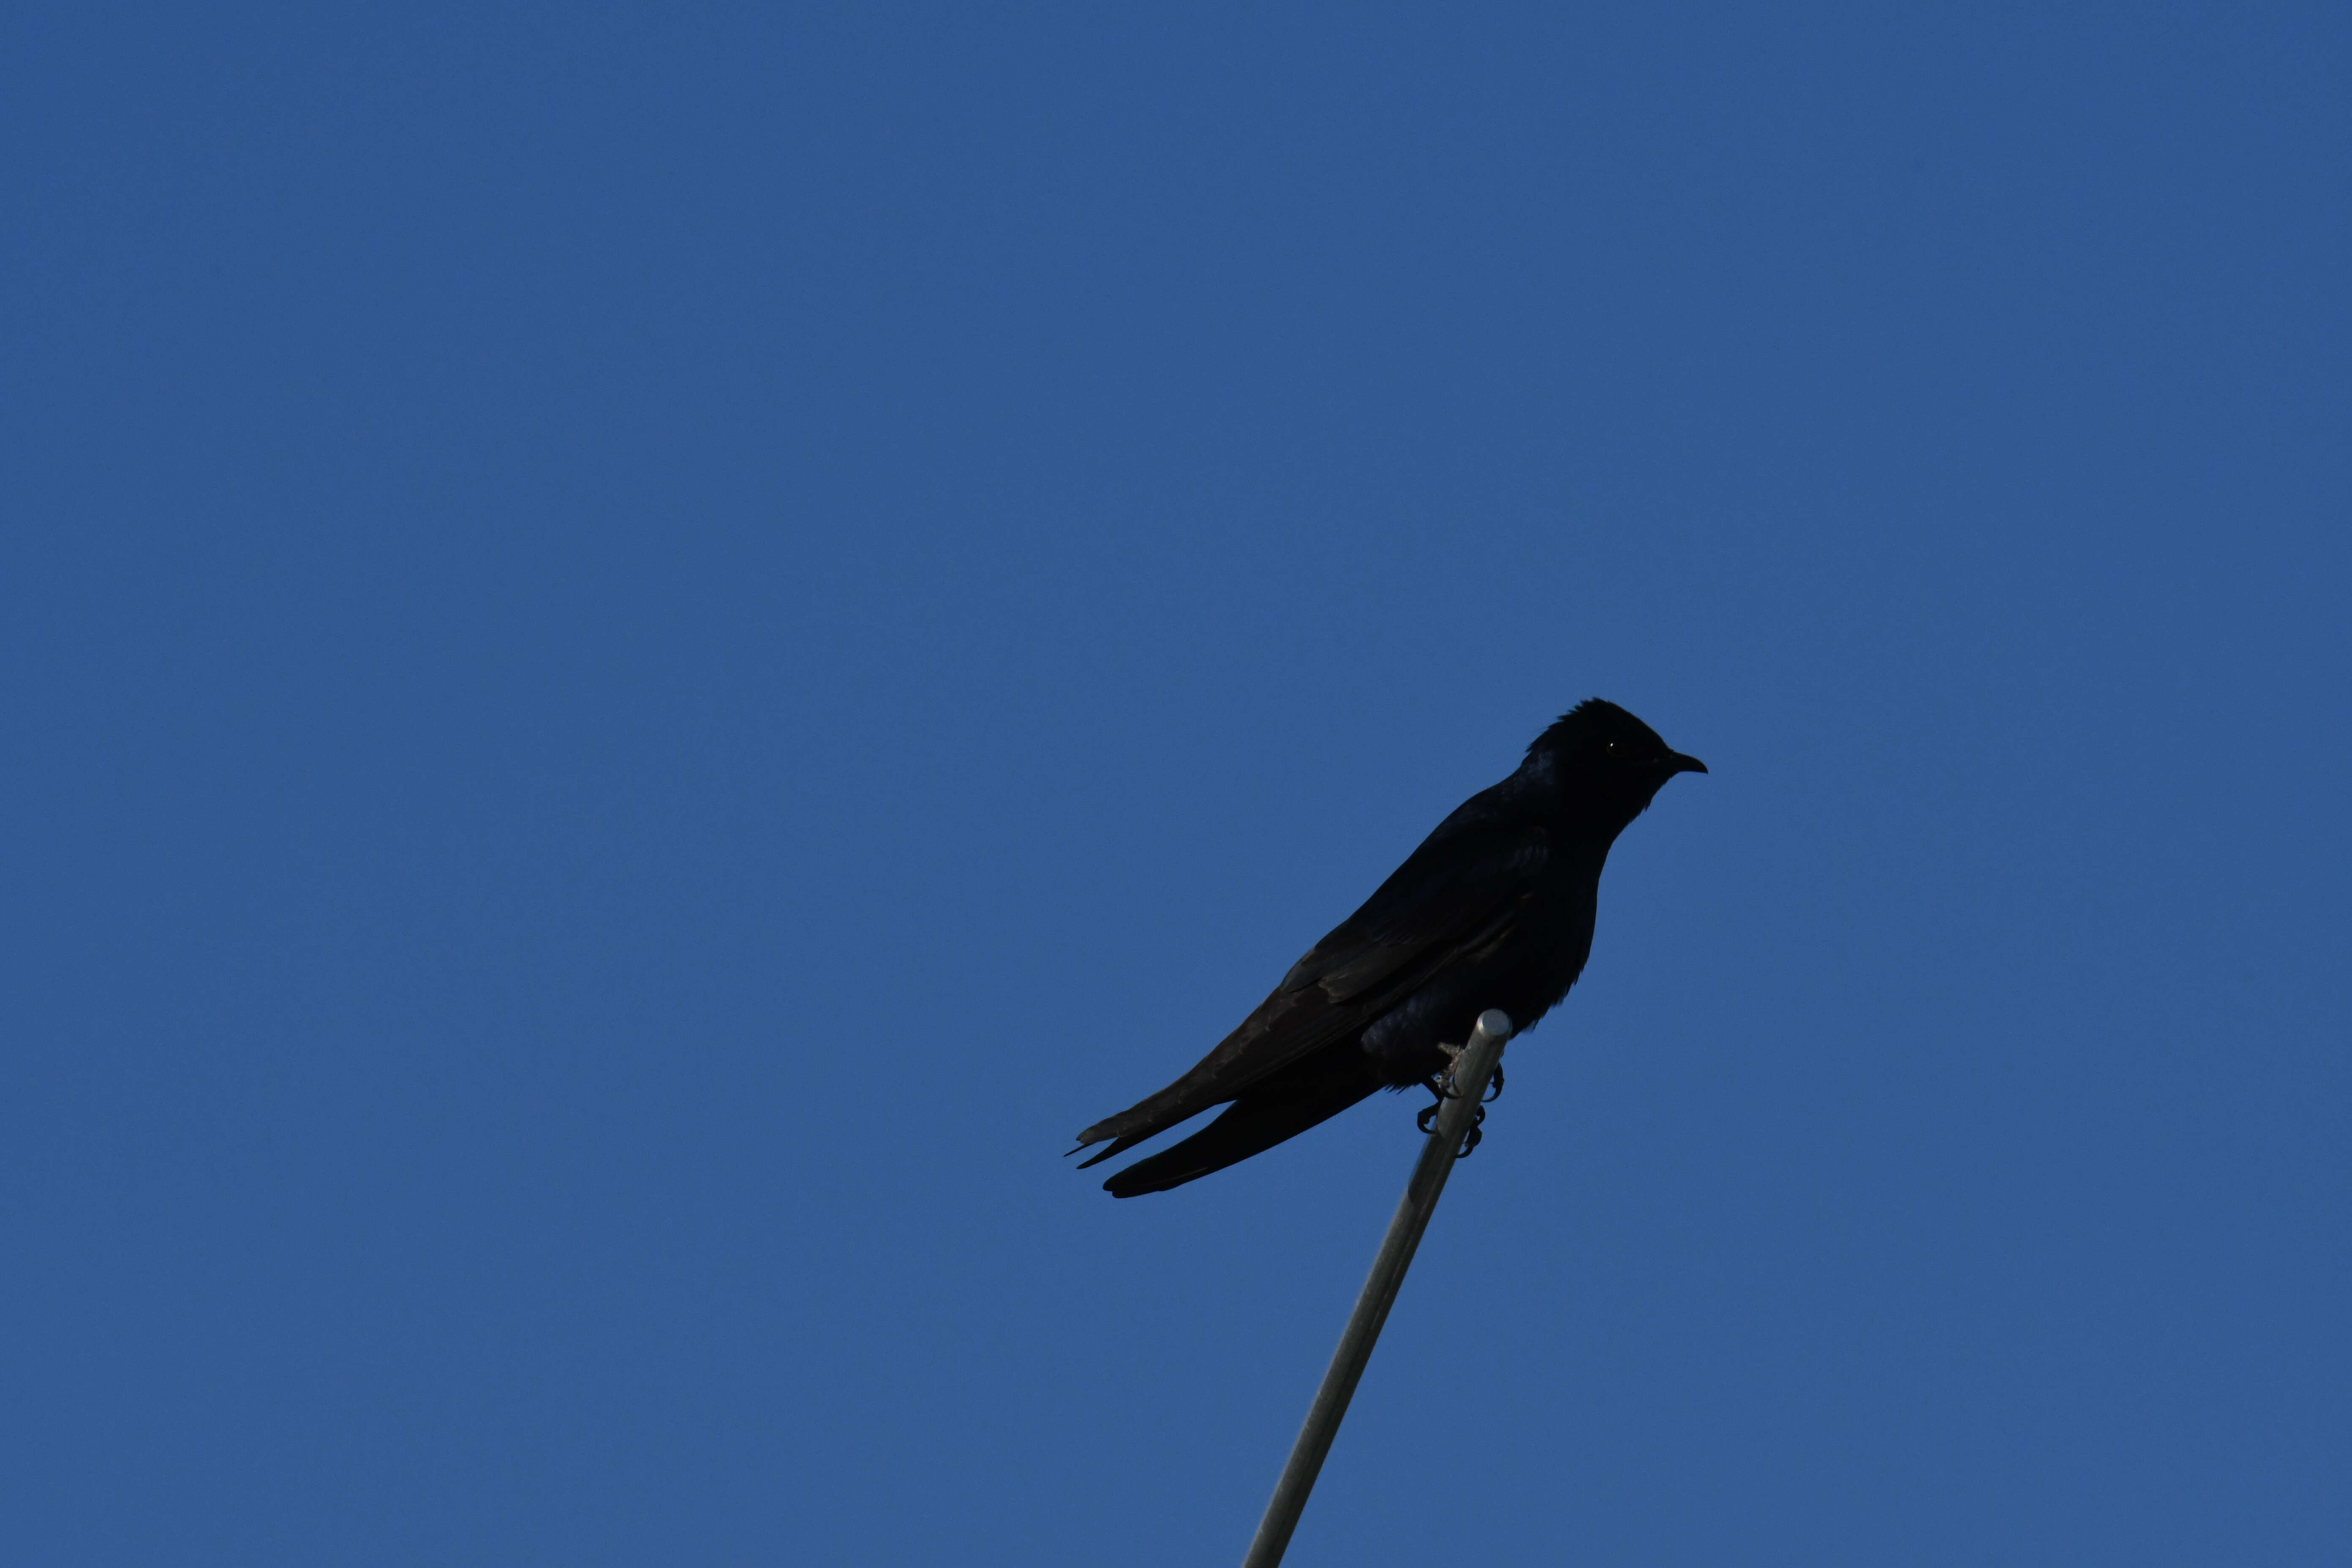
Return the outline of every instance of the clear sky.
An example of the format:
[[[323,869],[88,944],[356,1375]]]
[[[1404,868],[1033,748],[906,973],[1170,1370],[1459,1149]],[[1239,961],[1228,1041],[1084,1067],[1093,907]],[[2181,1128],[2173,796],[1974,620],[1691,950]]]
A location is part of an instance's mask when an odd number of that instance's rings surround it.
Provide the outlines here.
[[[1510,1057],[1509,1090],[1449,1193],[1297,1541],[1293,1564],[2316,1564],[2352,1540],[2352,1076],[2347,1052],[2347,515],[2352,515],[2352,12],[2342,6],[12,6],[0,55],[5,934],[0,1102],[0,1555],[25,1564],[1188,1564],[1238,1560],[1414,1154],[1413,1098],[1386,1099],[1178,1194],[1116,1204],[1062,1157],[1073,1133],[1189,1066],[1440,819],[1575,700],[1609,696],[1703,759],[1618,846],[1587,979]]]

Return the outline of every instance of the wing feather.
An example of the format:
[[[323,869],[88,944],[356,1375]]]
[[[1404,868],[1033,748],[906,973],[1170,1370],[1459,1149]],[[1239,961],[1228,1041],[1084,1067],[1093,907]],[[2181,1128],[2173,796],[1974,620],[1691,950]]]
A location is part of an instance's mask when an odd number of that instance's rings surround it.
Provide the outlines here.
[[[1357,910],[1300,959],[1272,994],[1200,1063],[1166,1089],[1079,1134],[1080,1148],[1110,1138],[1112,1145],[1085,1163],[1091,1165],[1235,1095],[1304,1057],[1359,1032],[1451,963],[1488,952],[1514,930],[1552,849],[1540,826],[1463,824],[1449,820]]]

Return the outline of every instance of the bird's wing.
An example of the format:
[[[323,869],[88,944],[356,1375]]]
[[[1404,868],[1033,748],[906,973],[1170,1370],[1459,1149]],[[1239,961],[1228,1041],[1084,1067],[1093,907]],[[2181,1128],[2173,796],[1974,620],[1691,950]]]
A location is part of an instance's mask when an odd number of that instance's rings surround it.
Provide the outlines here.
[[[1276,998],[1314,988],[1336,1004],[1393,989],[1400,975],[1412,975],[1408,990],[1443,963],[1483,945],[1523,907],[1550,854],[1549,836],[1538,826],[1475,827],[1423,844],[1358,910],[1300,959],[1276,989]]]
[[[1109,1138],[1115,1143],[1087,1163],[1104,1159],[1242,1091],[1315,1050],[1358,1032],[1446,966],[1492,951],[1514,928],[1552,850],[1547,833],[1534,826],[1478,825],[1434,833],[1360,909],[1302,957],[1276,988],[1231,1035],[1179,1080],[1130,1109],[1081,1132],[1080,1147]]]

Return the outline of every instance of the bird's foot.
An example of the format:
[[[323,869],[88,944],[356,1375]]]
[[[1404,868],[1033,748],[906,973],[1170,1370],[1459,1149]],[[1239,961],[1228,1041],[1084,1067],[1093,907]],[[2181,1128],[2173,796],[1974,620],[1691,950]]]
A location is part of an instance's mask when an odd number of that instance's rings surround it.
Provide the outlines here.
[[[1465,1047],[1440,1043],[1438,1048],[1448,1057],[1448,1065],[1423,1082],[1439,1100],[1458,1097],[1454,1079]],[[1497,1059],[1493,1071],[1493,1076],[1482,1099],[1482,1102],[1490,1102],[1499,1099],[1505,1085],[1504,1065]]]
[[[1450,1085],[1441,1086],[1441,1075],[1434,1075],[1423,1084],[1435,1097],[1433,1103],[1417,1113],[1416,1125],[1423,1135],[1433,1135],[1435,1120],[1447,1100],[1458,1098],[1452,1090]],[[1483,1134],[1479,1127],[1486,1116],[1483,1102],[1474,1109],[1472,1121],[1462,1147],[1454,1158],[1465,1158],[1482,1142]]]
[[[1486,1112],[1482,1105],[1475,1110],[1473,1121],[1461,1147],[1454,1155],[1455,1160],[1466,1159],[1482,1141],[1483,1135],[1480,1125],[1484,1121]]]
[[[1441,1042],[1435,1047],[1445,1057],[1445,1065],[1425,1080],[1425,1086],[1441,1100],[1458,1098],[1454,1079],[1466,1047]]]

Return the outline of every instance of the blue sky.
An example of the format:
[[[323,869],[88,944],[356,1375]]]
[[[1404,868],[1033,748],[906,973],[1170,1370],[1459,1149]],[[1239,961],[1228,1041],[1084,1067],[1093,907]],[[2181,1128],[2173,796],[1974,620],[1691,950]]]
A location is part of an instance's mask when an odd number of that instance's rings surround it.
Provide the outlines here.
[[[2345,828],[2352,27],[2341,7],[654,7],[135,8],[19,6],[0,48],[7,521],[0,535],[8,872],[0,1528],[14,1560],[65,1564],[1198,1563],[1238,1560],[1414,1153],[1411,1100],[1382,1100],[1181,1193],[1116,1204],[1060,1158],[1073,1132],[1189,1066],[1437,822],[1574,700],[1608,695],[1704,759],[1619,845],[1586,980],[1510,1057],[1510,1089],[1450,1191],[1292,1551],[1292,1563],[2317,1563],[2352,1536],[2352,1182]]]

